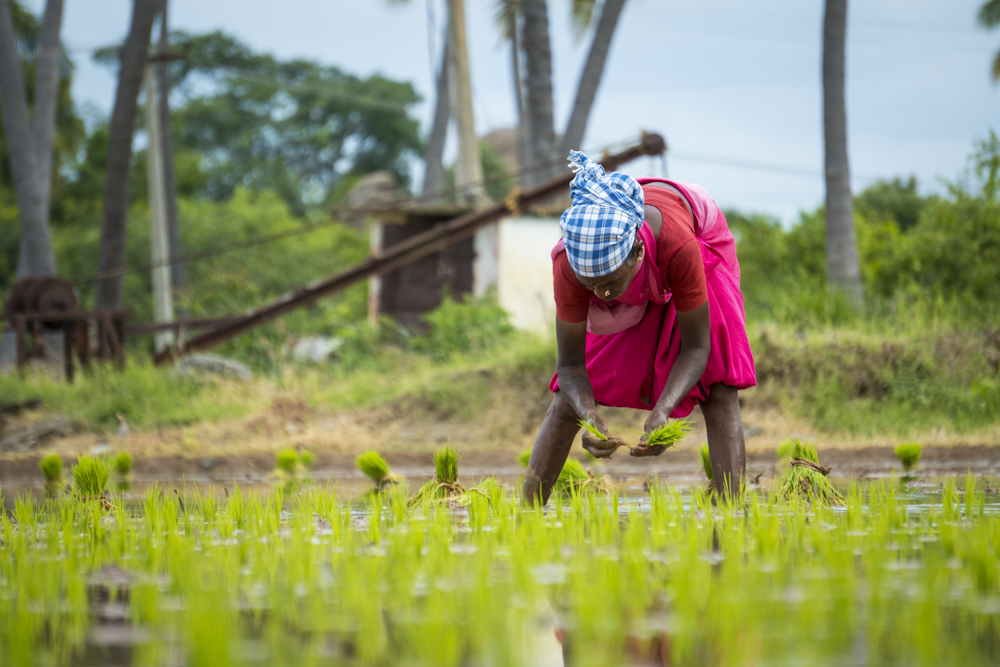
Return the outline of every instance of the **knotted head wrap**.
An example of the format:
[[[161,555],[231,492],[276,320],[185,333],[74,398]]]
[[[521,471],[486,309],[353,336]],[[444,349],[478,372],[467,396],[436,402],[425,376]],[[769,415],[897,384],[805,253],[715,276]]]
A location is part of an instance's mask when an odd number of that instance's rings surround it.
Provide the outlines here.
[[[617,172],[607,175],[604,168],[579,151],[571,151],[568,160],[576,175],[571,183],[571,206],[560,217],[560,226],[570,265],[574,272],[583,277],[599,277],[612,273],[623,264],[632,247],[636,233],[643,223],[644,196],[641,187],[633,178]]]

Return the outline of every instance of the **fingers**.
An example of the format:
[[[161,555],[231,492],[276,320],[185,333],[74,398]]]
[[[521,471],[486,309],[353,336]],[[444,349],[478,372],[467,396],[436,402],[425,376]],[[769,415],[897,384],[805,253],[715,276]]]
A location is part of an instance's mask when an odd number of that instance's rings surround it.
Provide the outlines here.
[[[619,444],[613,440],[605,441],[594,438],[584,437],[582,443],[583,448],[597,458],[609,458],[618,448]]]

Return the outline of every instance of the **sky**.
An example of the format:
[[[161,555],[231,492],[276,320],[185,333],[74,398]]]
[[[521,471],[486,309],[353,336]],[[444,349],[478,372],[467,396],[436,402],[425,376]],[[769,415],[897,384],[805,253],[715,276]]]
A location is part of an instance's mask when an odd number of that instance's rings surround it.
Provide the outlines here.
[[[739,0],[628,0],[620,21],[583,145],[599,154],[601,147],[637,137],[641,130],[656,131],[668,138],[667,175],[705,186],[721,207],[768,214],[791,224],[801,211],[814,209],[823,202],[821,52],[823,0],[772,0],[750,4]],[[857,192],[877,179],[916,176],[922,193],[942,192],[944,180],[960,179],[975,142],[999,128],[1000,90],[988,76],[994,55],[1000,48],[1000,31],[981,30],[974,21],[981,0],[851,0],[848,11],[847,72],[847,118],[853,189]],[[433,72],[443,30],[444,0],[281,0],[170,0],[170,26],[191,32],[226,31],[256,49],[284,58],[305,57],[363,76],[376,73],[412,83],[425,100],[414,110],[426,133],[433,106]],[[73,97],[99,114],[109,115],[115,88],[113,73],[90,62],[91,49],[123,40],[130,18],[131,0],[67,0],[62,35],[76,63]],[[465,0],[477,132],[481,133],[515,124],[509,46],[501,41],[493,17],[494,0]],[[570,0],[549,0],[557,133],[565,126],[591,35],[577,36],[570,22]],[[661,175],[662,163],[644,157],[621,169],[635,176]],[[456,142],[452,131],[448,152],[454,156]],[[38,12],[44,0],[27,2]]]

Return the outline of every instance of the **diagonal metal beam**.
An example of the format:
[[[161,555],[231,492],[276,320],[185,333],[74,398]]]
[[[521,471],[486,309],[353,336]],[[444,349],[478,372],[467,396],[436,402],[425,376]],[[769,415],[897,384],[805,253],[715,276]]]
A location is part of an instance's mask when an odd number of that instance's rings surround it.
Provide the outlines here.
[[[370,277],[387,273],[472,235],[480,228],[498,221],[510,213],[549,199],[565,191],[573,177],[571,172],[551,179],[527,191],[513,194],[506,201],[497,203],[482,210],[464,215],[408,239],[366,259],[358,265],[320,281],[298,289],[240,318],[184,342],[175,349],[167,349],[154,356],[154,362],[159,366],[187,353],[207,349],[276,319]],[[604,156],[600,161],[606,169],[612,170],[623,164],[642,156],[659,155],[667,149],[664,139],[659,134],[644,134],[641,142],[613,155]]]

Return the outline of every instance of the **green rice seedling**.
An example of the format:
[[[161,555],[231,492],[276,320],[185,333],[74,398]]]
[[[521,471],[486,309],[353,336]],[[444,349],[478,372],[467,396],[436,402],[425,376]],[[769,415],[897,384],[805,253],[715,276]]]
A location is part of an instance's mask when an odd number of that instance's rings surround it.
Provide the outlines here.
[[[110,475],[110,466],[104,459],[94,456],[83,455],[79,457],[76,464],[71,470],[73,479],[74,488],[79,495],[85,498],[102,497],[107,487]]]
[[[458,454],[454,447],[449,445],[435,451],[434,456],[435,474],[432,480],[426,483],[410,500],[411,505],[418,504],[429,501],[442,500],[463,494],[466,490],[458,481]]]
[[[40,462],[39,467],[46,479],[45,487],[47,497],[52,498],[56,496],[63,486],[62,473],[63,467],[63,463],[59,455],[53,453],[43,458]]]
[[[776,455],[780,462],[785,462],[790,461],[792,457],[792,440],[790,439],[779,444],[776,451]]]
[[[918,443],[907,443],[896,446],[895,453],[905,471],[911,471],[918,463],[922,454],[922,445]]]
[[[603,493],[609,493],[615,487],[607,476],[596,477],[588,471],[584,467],[576,458],[569,457],[563,467],[553,487],[553,492],[567,494],[588,492]]]
[[[299,461],[306,470],[311,470],[315,464],[315,457],[314,453],[308,450],[306,450],[299,453]]]
[[[468,506],[478,499],[482,499],[490,502],[499,495],[502,496],[505,492],[502,485],[497,481],[495,477],[486,477],[479,484],[467,490],[461,494],[451,499],[452,503],[457,506],[464,507]]]
[[[596,438],[603,441],[608,441],[609,437],[603,433],[595,426],[584,420],[580,419],[578,422],[579,426]]]
[[[276,468],[286,473],[294,475],[299,459],[297,452],[292,449],[286,449],[277,453],[276,458]]]
[[[706,443],[699,448],[699,455],[706,477],[710,482],[714,482],[713,472],[709,448]]]
[[[385,486],[398,483],[399,479],[396,475],[392,474],[387,463],[381,455],[374,451],[368,451],[357,456],[355,460],[355,464],[358,470],[376,484],[377,490],[382,490]]]
[[[781,497],[787,501],[796,497],[806,500],[817,500],[820,504],[843,506],[845,502],[844,498],[828,477],[830,469],[819,465],[817,452],[812,444],[791,438],[792,457],[791,465],[781,478],[779,488]]]
[[[693,428],[689,420],[673,420],[649,433],[648,437],[645,443],[647,447],[662,446],[669,448],[675,447]]]
[[[123,492],[128,491],[130,487],[129,482],[129,478],[133,462],[132,456],[127,452],[124,451],[119,453],[113,461],[113,465],[116,476],[116,487],[118,491]]]
[[[532,449],[527,449],[518,454],[517,459],[518,464],[525,469],[529,465],[530,459],[532,453]]]

